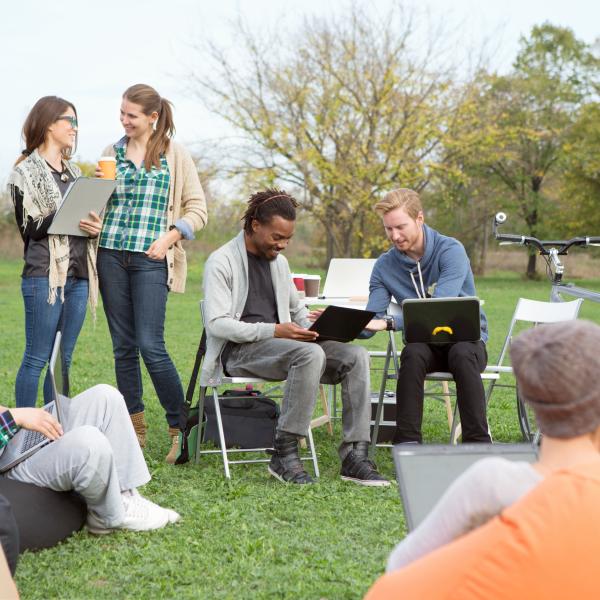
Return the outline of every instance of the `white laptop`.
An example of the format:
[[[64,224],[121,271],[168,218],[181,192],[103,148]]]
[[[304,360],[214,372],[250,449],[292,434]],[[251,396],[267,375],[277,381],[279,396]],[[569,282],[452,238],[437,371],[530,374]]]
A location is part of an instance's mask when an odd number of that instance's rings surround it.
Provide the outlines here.
[[[350,298],[363,299],[365,303],[369,295],[369,286],[370,278],[376,259],[332,258],[330,262],[322,294],[322,299],[342,298],[346,299]]]
[[[7,445],[0,455],[0,473],[6,472],[48,444],[53,441],[39,432],[25,429],[20,429]],[[48,367],[52,383],[54,400],[42,408],[52,414],[61,423],[60,401],[63,397],[59,392],[59,388],[62,392],[62,380],[61,339],[60,330],[56,336],[50,362]]]

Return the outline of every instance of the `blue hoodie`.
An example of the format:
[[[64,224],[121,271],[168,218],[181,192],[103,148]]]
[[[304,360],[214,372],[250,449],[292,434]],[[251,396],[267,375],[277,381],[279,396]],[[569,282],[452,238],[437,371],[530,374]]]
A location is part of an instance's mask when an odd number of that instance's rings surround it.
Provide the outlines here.
[[[419,262],[425,292],[432,297],[453,297],[476,296],[474,279],[469,260],[463,245],[454,238],[445,236],[424,224],[425,252]],[[392,298],[400,305],[407,298],[417,298],[422,296],[420,279],[417,262],[393,246],[389,251],[379,257],[374,266],[370,280],[370,291],[367,310],[376,312],[379,318],[385,314]],[[485,314],[481,309],[481,337],[484,342],[488,340],[487,320]],[[403,326],[402,314],[394,317],[396,330],[401,330]],[[419,287],[419,292],[415,289],[415,285]],[[410,277],[412,272],[414,280]]]

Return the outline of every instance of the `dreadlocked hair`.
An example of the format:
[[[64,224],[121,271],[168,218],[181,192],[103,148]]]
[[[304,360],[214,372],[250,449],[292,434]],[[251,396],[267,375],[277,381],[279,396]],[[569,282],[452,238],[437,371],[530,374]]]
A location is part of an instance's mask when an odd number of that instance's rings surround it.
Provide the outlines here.
[[[244,231],[250,235],[252,232],[252,221],[255,220],[262,224],[269,223],[274,216],[279,216],[284,219],[290,221],[295,221],[296,217],[296,209],[298,202],[290,195],[284,191],[273,188],[268,188],[250,196],[247,209],[242,219],[244,223]]]

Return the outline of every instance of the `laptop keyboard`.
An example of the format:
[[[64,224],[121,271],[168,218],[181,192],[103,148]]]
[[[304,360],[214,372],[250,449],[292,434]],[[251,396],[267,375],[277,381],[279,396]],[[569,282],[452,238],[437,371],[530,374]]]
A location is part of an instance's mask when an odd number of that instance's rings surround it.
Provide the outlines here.
[[[37,431],[27,430],[23,437],[23,441],[21,447],[21,453],[25,452],[42,442],[47,440],[47,437],[43,434]],[[44,408],[45,411],[51,414],[53,413],[53,405],[51,405]]]

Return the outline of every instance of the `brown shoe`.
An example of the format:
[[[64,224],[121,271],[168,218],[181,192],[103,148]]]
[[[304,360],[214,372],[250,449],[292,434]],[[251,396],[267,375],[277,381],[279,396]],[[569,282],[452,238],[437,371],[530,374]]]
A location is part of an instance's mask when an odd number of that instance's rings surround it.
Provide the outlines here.
[[[180,429],[176,428],[169,427],[168,432],[171,442],[171,446],[169,451],[165,459],[167,463],[171,464],[175,464],[176,459],[179,453],[180,445],[179,439]]]
[[[145,448],[146,444],[146,440],[147,426],[145,419],[144,411],[133,414],[129,414],[139,443],[141,448]]]

